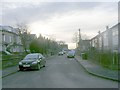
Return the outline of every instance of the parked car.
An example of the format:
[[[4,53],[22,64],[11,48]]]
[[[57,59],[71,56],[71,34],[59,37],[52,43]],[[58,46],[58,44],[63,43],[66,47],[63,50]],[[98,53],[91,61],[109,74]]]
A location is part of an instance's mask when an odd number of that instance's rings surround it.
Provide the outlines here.
[[[61,50],[58,54],[59,55],[63,55],[64,54]]]
[[[66,52],[67,51],[63,50],[63,54],[66,54]]]
[[[67,57],[70,58],[74,58],[75,56],[75,52],[71,51],[70,50],[67,54]]]
[[[42,54],[38,53],[34,53],[26,55],[24,59],[23,60],[19,62],[19,70],[21,71],[25,69],[35,69],[39,70],[41,67],[45,67],[45,62],[46,64],[45,58]]]

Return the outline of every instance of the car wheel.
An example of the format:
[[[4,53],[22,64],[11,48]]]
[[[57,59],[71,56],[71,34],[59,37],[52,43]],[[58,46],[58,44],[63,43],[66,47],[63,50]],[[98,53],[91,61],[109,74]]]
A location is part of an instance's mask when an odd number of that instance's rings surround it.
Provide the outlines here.
[[[42,66],[45,67],[45,65]]]
[[[37,70],[41,69],[40,68],[40,64],[37,64]]]
[[[21,68],[18,69],[21,71],[23,71],[23,69]]]

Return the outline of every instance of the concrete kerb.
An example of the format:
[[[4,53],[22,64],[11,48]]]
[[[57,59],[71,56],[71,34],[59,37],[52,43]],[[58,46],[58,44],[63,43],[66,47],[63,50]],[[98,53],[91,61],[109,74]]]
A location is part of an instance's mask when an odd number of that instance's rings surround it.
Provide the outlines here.
[[[16,73],[20,71],[18,70],[11,72],[1,77],[3,78]]]
[[[81,66],[89,73],[95,76],[96,76],[107,79],[115,81],[119,81],[120,83],[120,80],[119,79],[115,79],[101,75],[96,73],[92,72],[86,68],[79,62],[77,58],[74,59],[79,63],[80,63]]]

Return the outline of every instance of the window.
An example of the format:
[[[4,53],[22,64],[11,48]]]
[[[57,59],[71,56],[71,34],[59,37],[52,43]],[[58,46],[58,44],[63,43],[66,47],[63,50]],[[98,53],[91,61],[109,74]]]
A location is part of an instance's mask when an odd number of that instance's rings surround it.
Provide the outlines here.
[[[94,47],[95,46],[94,41],[93,39],[92,41],[92,47]]]
[[[21,44],[21,41],[20,36],[17,36],[17,43],[20,44]]]
[[[114,30],[113,31],[113,36],[118,36],[118,30],[116,29]]]
[[[108,38],[107,37],[107,33],[104,33],[104,39]]]
[[[9,40],[10,38],[10,42],[12,42],[12,36],[10,36]]]
[[[102,47],[102,37],[99,37],[99,47]]]
[[[5,34],[2,34],[3,38],[4,43],[5,41]]]

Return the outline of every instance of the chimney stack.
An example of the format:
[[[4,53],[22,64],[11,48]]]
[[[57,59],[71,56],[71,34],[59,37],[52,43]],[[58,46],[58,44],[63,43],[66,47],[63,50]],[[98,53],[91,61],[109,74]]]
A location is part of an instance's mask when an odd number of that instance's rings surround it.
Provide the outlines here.
[[[109,28],[109,26],[106,26],[106,30],[110,29]]]

